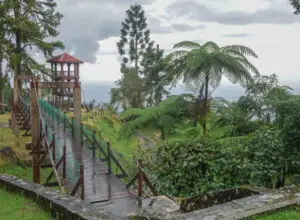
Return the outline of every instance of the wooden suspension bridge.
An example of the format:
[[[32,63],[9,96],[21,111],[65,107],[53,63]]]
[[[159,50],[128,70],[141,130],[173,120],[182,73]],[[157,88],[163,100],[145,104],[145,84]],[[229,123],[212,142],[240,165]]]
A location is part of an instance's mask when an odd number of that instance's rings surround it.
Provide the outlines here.
[[[81,122],[81,86],[79,80],[79,64],[83,62],[65,53],[61,55],[48,60],[51,64],[52,76],[49,80],[42,80],[38,77],[34,76],[14,76],[14,86],[11,116],[12,120],[12,129],[20,128],[25,131],[23,135],[32,136],[32,142],[25,145],[26,149],[30,151],[33,176],[33,182],[47,186],[60,186],[67,190],[72,196],[77,196],[86,201],[99,206],[103,206],[116,217],[125,217],[129,213],[134,212],[138,209],[137,202],[137,198],[143,197],[143,183],[146,183],[154,195],[157,195],[149,180],[142,169],[140,159],[136,164],[136,174],[129,179],[128,173],[111,148],[110,144],[98,136]],[[40,172],[42,168],[52,168],[52,172],[44,183],[41,183]],[[69,117],[64,113],[63,109],[66,102],[73,107],[73,117]],[[51,96],[53,101],[47,101],[41,95],[43,89],[47,89],[52,91]],[[23,89],[19,86],[27,82],[31,85],[29,89]],[[137,186],[130,190],[130,186],[134,185],[137,179]],[[70,70],[72,65],[74,65],[74,71]],[[63,68],[66,64],[67,69]],[[55,182],[51,182],[54,178]]]

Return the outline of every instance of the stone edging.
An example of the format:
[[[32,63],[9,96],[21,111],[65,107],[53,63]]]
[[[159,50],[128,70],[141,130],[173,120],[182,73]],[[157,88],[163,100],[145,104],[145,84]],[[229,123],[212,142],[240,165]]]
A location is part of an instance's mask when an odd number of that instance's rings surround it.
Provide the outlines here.
[[[232,220],[243,219],[248,218],[252,216],[261,214],[266,212],[273,211],[295,205],[300,205],[300,186],[288,186],[278,190],[260,190],[261,193],[256,195],[251,196],[241,199],[234,200],[223,204],[217,205],[202,209],[184,213],[178,209],[167,211],[169,210],[161,210],[160,212],[158,208],[153,209],[147,208],[142,210],[137,216],[144,217],[150,217],[150,219],[165,220],[194,220],[198,219],[207,220]]]
[[[110,219],[107,211],[103,209],[97,208],[75,197],[64,194],[59,191],[53,191],[53,190],[38,184],[31,183],[18,178],[18,177],[7,175],[0,175],[0,187],[2,187],[9,191],[21,193],[26,197],[31,199],[39,204],[42,209],[49,212],[58,219],[83,220],[93,220]]]

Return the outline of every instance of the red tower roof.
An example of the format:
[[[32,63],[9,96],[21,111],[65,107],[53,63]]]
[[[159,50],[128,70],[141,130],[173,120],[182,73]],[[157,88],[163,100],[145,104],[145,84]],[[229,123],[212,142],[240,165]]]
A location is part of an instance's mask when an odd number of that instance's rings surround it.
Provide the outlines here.
[[[84,62],[77,58],[70,55],[66,53],[63,53],[59,55],[51,58],[47,60],[47,62],[54,63],[84,63]]]

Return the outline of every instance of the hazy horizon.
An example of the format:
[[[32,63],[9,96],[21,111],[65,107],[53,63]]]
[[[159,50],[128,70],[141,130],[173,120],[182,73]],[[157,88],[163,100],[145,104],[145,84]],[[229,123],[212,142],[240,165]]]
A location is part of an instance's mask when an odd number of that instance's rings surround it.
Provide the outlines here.
[[[113,82],[83,82],[82,85],[82,89],[84,96],[82,100],[82,102],[86,101],[90,101],[94,99],[98,102],[108,102],[110,99],[110,89],[115,86]],[[234,101],[244,94],[244,89],[240,86],[236,84],[222,84],[212,93],[213,97],[222,97],[230,101]],[[187,93],[184,89],[179,86],[177,86],[170,91],[172,95],[177,95],[183,93]],[[299,94],[300,96],[300,87],[294,86],[289,85],[293,89],[292,93]],[[284,85],[288,85],[288,84],[282,84]]]

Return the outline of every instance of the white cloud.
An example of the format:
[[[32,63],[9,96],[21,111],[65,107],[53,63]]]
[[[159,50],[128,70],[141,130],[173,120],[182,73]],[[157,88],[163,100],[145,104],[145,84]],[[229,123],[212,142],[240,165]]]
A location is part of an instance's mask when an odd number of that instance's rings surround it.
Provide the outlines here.
[[[100,55],[102,56],[98,56],[98,62],[97,64],[85,63],[81,65],[80,70],[80,78],[83,83],[88,82],[101,82],[114,81],[120,78],[121,76],[119,69],[120,71],[120,65],[115,55]]]
[[[299,70],[300,44],[298,43],[300,38],[300,23],[286,24],[263,24],[241,25],[225,25],[213,23],[204,23],[200,21],[198,22],[207,26],[205,29],[196,29],[193,31],[179,32],[164,34],[152,34],[152,38],[165,50],[170,50],[175,43],[184,40],[214,41],[220,45],[237,44],[242,44],[251,47],[259,56],[259,60],[253,60],[253,63],[258,67],[262,74],[270,74],[274,73],[278,74],[281,81],[294,83],[297,82],[300,84]],[[119,79],[121,75],[119,70],[120,66],[118,59],[116,44],[118,37],[111,37],[100,42],[100,49],[97,58],[98,64],[93,64],[87,63],[82,66],[81,73],[81,79],[84,81],[113,81]],[[270,6],[271,3],[273,7],[289,7],[288,3],[283,0],[253,0],[249,1],[243,0],[212,0],[208,1],[200,0],[200,2],[205,2],[210,7],[214,6],[216,10],[225,10],[227,11],[240,9],[246,12],[253,11]],[[175,0],[156,0],[152,6],[147,8],[146,15],[149,10],[152,16],[160,16],[164,14],[164,8]],[[243,33],[247,33],[250,37],[229,37]],[[191,24],[187,19],[184,23]],[[228,34],[228,38],[223,36]],[[227,84],[226,79],[223,83]]]

